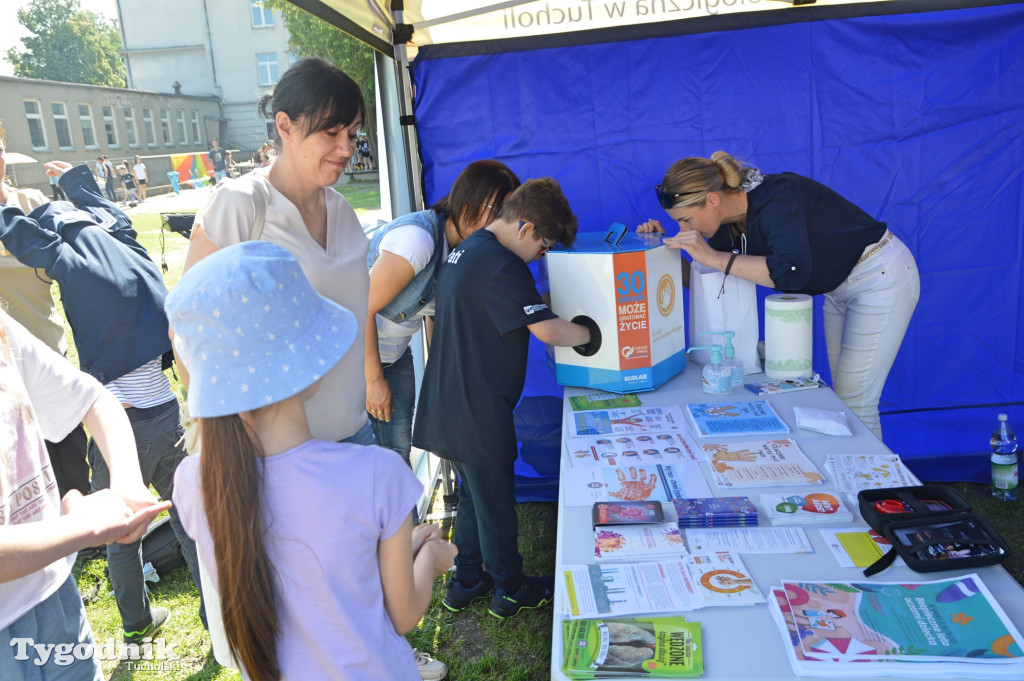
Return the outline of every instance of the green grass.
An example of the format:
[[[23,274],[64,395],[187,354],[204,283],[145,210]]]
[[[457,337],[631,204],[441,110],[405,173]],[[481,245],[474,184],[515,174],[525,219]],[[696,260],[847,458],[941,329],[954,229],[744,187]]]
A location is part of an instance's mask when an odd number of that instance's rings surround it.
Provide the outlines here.
[[[549,678],[552,617],[551,606],[535,611],[526,611],[504,622],[487,615],[487,599],[479,599],[463,612],[454,615],[441,606],[445,579],[436,580],[432,603],[420,625],[408,637],[412,645],[437,657],[449,665],[451,681],[498,679],[505,681],[532,681]],[[241,678],[237,671],[220,667],[213,658],[209,638],[197,617],[198,594],[184,566],[150,584],[152,603],[171,609],[174,618],[161,633],[181,657],[173,670],[134,672],[112,661],[103,663],[104,674],[113,679],[143,678],[154,681],[178,679],[233,681]],[[86,610],[98,645],[109,638],[119,643],[122,635],[121,622],[105,570],[105,559],[81,557],[74,568],[80,591],[90,597]],[[520,545],[528,575],[553,573],[557,510],[554,503],[519,504]],[[1024,546],[1024,525],[1022,521],[1022,501],[1004,503],[990,497],[987,486],[956,482],[952,485],[1015,547]],[[167,262],[164,278],[170,290],[178,282],[189,243],[179,235],[165,231],[161,247],[160,215],[137,215],[133,220],[140,240],[157,263]],[[380,195],[376,185],[352,184],[339,187],[358,211],[379,209]],[[1017,551],[1003,564],[1020,583],[1024,578],[1024,555]],[[442,522],[445,535],[450,537],[452,521]],[[78,362],[69,333],[70,357]],[[180,396],[180,383],[172,376],[172,384]],[[435,500],[435,511],[440,511],[440,500]]]

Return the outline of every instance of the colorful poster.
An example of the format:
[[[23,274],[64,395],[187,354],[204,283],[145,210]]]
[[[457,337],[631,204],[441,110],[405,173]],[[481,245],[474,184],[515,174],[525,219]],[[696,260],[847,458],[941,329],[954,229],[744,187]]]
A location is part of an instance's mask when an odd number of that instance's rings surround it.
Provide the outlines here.
[[[615,286],[616,324],[618,337],[619,357],[619,369],[623,371],[651,367],[651,345],[650,341],[648,288],[646,280],[646,251],[629,251],[614,254],[613,259]]]
[[[563,497],[567,506],[592,506],[594,502],[609,501],[656,501],[669,502],[683,492],[683,482],[676,468],[671,465],[650,466],[596,467],[577,469],[566,469],[562,471]]]
[[[213,164],[206,152],[198,152],[200,153],[177,154],[171,156],[171,163],[173,170],[179,173],[178,182],[183,186],[188,186],[193,176],[201,179],[208,180],[210,176],[209,173],[213,171]]]
[[[998,664],[1024,660],[1021,637],[977,575],[973,574],[943,580],[913,583],[782,581],[785,603],[777,602],[788,622],[794,644],[803,659],[825,661],[888,661],[921,662],[962,661],[977,664]],[[1018,679],[1024,667],[1018,667]]]

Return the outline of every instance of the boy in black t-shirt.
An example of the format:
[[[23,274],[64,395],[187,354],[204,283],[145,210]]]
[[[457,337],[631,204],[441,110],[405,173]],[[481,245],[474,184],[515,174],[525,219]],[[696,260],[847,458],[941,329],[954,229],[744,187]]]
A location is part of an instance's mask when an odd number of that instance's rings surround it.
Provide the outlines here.
[[[508,197],[495,222],[471,235],[450,253],[439,274],[432,348],[420,391],[413,440],[414,444],[452,462],[460,476],[459,504],[453,539],[459,550],[454,578],[448,584],[443,605],[456,613],[480,596],[493,595],[488,613],[502,619],[517,614],[521,608],[545,605],[553,597],[554,577],[525,577],[518,547],[518,524],[515,506],[513,465],[517,454],[513,412],[523,390],[530,333],[551,346],[580,346],[590,343],[589,328],[557,318],[540,296],[526,262],[540,258],[554,243],[572,244],[578,224],[556,180],[543,178],[527,181]]]

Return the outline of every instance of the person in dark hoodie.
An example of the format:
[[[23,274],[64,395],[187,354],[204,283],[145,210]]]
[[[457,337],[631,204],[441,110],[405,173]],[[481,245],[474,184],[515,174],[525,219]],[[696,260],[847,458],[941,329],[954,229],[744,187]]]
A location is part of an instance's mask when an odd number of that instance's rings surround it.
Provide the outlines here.
[[[172,497],[174,472],[184,453],[180,407],[163,370],[171,365],[171,348],[164,302],[167,293],[160,270],[137,240],[131,221],[114,203],[104,198],[89,168],[57,161],[45,164],[48,175],[54,175],[73,203],[59,202],[44,204],[26,215],[18,206],[5,206],[0,213],[0,240],[21,263],[42,270],[57,283],[79,355],[80,369],[100,381],[124,406],[136,438],[144,484],[152,484],[164,500]],[[144,584],[141,540],[130,544],[112,544],[107,551],[110,577],[128,643],[141,643],[144,637],[152,637],[171,615],[166,608],[151,608]],[[176,510],[170,509],[172,525],[197,588],[201,590],[195,545],[182,528]],[[93,440],[88,449],[93,491],[110,487],[111,475]],[[205,625],[205,614],[201,606],[200,615]]]

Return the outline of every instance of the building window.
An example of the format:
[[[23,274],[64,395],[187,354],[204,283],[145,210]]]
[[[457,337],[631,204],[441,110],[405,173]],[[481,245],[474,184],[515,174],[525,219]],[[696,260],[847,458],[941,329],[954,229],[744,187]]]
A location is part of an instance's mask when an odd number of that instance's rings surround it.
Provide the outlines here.
[[[154,148],[156,146],[155,131],[153,119],[153,113],[151,108],[143,108],[143,122],[147,145]]]
[[[256,55],[257,57],[259,85],[263,86],[267,86],[276,84],[280,78],[279,71],[277,53],[261,53]]]
[[[67,109],[65,103],[61,102],[51,102],[51,109],[57,134],[58,145],[61,150],[68,150],[73,149],[73,144],[70,125],[67,113]]]
[[[177,109],[177,125],[179,141],[179,144],[184,146],[188,144],[188,138],[186,128],[184,109]]]
[[[161,130],[165,146],[170,146],[173,144],[170,125],[170,114],[169,109],[161,109]]]
[[[202,143],[201,130],[200,125],[199,112],[193,109],[191,116],[191,123],[193,139],[196,145],[201,145]]]
[[[102,113],[107,145],[111,148],[118,148],[119,144],[117,134],[114,118],[114,111],[112,106],[105,104],[102,108]]]
[[[252,22],[253,27],[257,28],[272,27],[274,24],[272,11],[268,8],[265,8],[262,0],[250,0],[251,4]]]
[[[90,104],[84,103],[79,103],[78,109],[80,124],[86,149],[95,149],[99,147],[96,141],[93,118]]]
[[[25,100],[24,105],[33,149],[40,150],[48,148],[42,119],[40,103],[38,100]]]
[[[129,106],[123,106],[122,109],[126,130],[127,140],[129,147],[136,148],[139,146],[135,121],[133,107]]]

